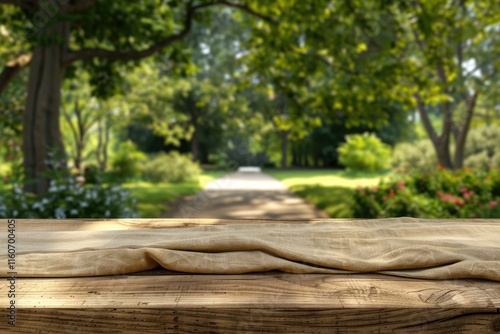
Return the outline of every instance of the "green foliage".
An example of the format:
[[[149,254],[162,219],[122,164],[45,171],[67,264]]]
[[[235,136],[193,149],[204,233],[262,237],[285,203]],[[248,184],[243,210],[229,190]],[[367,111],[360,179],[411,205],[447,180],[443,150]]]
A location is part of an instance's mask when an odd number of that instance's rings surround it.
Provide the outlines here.
[[[375,218],[404,216],[430,218],[483,218],[500,217],[500,169],[493,169],[488,171],[481,169],[474,170],[466,169],[454,171],[440,169],[432,174],[419,173],[405,174],[395,180],[383,181],[376,187],[358,188],[354,195],[354,216],[358,218]]]
[[[199,179],[193,179],[178,183],[161,183],[135,182],[127,184],[124,184],[124,187],[129,189],[132,194],[137,200],[137,206],[140,217],[145,218],[158,218],[173,208],[173,204],[181,200],[183,196],[194,195],[201,189]]]
[[[117,151],[114,156],[112,160],[112,171],[113,175],[116,179],[123,180],[139,177],[141,173],[141,165],[147,158],[145,154],[137,149],[137,147],[130,141],[120,143]]]
[[[434,171],[438,163],[434,148],[430,140],[424,139],[411,143],[400,143],[394,148],[392,162],[393,169],[402,170],[409,170],[417,172],[428,173]]]
[[[101,177],[101,173],[98,166],[94,165],[89,165],[84,168],[83,172],[83,176],[86,184],[94,184],[98,183],[102,181],[100,178]]]
[[[199,166],[195,161],[194,163],[189,155],[182,155],[174,151],[167,154],[161,153],[152,159],[147,161],[144,165],[142,171],[143,178],[153,182],[181,182],[191,178],[197,177],[202,172]]]
[[[390,165],[391,151],[389,146],[385,144],[374,134],[365,133],[363,134],[355,134],[346,136],[346,142],[339,146],[338,150],[339,156],[339,162],[349,170],[362,171],[378,171],[387,169]]]
[[[129,192],[118,186],[108,186],[103,184],[87,185],[83,185],[72,175],[52,181],[48,192],[37,198],[29,194],[25,194],[17,184],[14,184],[10,190],[0,194],[0,217],[5,218],[123,218],[129,218],[138,217],[136,213],[136,201],[130,196]]]
[[[465,166],[472,168],[478,168],[476,167],[484,168],[493,167],[497,168],[500,167],[500,126],[483,126],[483,127],[471,129],[467,139],[467,143],[464,154],[465,154]]]

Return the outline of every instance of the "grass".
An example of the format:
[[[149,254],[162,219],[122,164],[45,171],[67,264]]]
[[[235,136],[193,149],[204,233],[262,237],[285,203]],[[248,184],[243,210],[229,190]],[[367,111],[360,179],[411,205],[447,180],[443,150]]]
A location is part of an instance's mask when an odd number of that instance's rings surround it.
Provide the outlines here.
[[[347,218],[352,217],[352,198],[354,190],[357,186],[376,186],[382,177],[387,177],[391,174],[387,172],[383,173],[355,172],[340,170],[266,170],[266,173],[276,178],[288,186],[291,191],[304,198],[333,218]]]
[[[210,172],[204,172],[198,178],[176,183],[162,183],[136,182],[123,184],[124,187],[130,190],[133,196],[137,199],[139,215],[144,218],[157,218],[170,209],[172,205],[181,199],[182,197],[194,194],[203,188],[205,184],[217,177]]]

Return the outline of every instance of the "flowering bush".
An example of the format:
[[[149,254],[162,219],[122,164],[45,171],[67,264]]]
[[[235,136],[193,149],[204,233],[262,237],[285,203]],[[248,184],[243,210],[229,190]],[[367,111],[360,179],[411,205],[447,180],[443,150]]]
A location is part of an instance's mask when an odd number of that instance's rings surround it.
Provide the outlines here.
[[[112,218],[138,217],[136,207],[136,200],[131,197],[128,191],[117,185],[106,185],[100,182],[93,184],[83,184],[83,179],[63,171],[58,175],[54,173],[48,192],[38,197],[24,193],[18,183],[12,183],[9,189],[0,194],[0,217],[5,218]]]
[[[83,217],[87,218],[128,217],[137,217],[135,206],[135,199],[131,198],[129,192],[120,187],[115,185],[103,186],[102,184],[82,185],[73,176],[62,180],[52,181],[48,192],[31,206],[37,217],[58,218],[76,218]]]
[[[416,173],[412,174],[402,174],[398,178],[389,180],[389,182],[383,181],[376,187],[370,188],[358,188],[354,196],[354,216],[360,218],[374,218],[403,216],[433,218],[483,218],[500,217],[500,169],[485,170],[481,169],[475,170],[465,169],[454,171],[439,169],[431,174]]]

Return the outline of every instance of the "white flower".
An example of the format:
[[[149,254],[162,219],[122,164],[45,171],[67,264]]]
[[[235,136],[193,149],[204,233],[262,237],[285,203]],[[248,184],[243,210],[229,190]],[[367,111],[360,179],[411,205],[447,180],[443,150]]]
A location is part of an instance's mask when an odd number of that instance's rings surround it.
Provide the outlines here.
[[[84,207],[88,207],[88,203],[86,202],[82,202],[84,201],[80,202],[80,206],[86,208]]]
[[[55,218],[59,219],[63,218],[67,218],[66,217],[64,210],[61,208],[57,208],[55,211]]]
[[[68,201],[73,201],[73,197],[71,196],[69,196],[65,199]]]
[[[47,198],[43,198],[42,200],[42,204],[44,204],[44,205],[49,203],[49,200]]]
[[[15,209],[12,213],[13,217],[17,217],[18,213],[17,209],[16,211]]]
[[[109,217],[110,216],[110,212],[111,211],[107,210],[105,212],[105,217]]]
[[[74,209],[71,209],[70,214],[73,215],[78,215],[78,210]]]

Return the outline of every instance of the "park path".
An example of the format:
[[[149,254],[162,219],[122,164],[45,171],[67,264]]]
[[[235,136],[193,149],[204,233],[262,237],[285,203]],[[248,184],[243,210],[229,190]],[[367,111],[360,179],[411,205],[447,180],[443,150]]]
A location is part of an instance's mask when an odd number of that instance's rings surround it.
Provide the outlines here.
[[[206,218],[229,219],[303,219],[328,218],[325,214],[301,198],[289,191],[284,184],[266,174],[259,172],[235,172],[224,176],[207,184],[203,190],[197,194],[187,198],[172,209],[165,217],[180,218]]]

